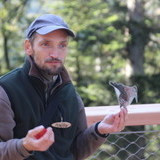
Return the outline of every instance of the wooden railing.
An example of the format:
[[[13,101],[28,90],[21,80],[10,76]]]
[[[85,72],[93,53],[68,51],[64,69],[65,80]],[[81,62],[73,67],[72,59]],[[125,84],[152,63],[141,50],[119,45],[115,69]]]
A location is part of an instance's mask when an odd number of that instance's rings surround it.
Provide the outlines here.
[[[127,107],[128,109],[128,119],[126,123],[126,127],[127,126],[149,125],[160,124],[160,104],[137,104],[135,105],[131,105]],[[86,107],[85,109],[87,117],[88,125],[90,125],[98,121],[101,121],[106,115],[118,112],[120,109],[120,107],[118,106],[98,106],[96,107]]]

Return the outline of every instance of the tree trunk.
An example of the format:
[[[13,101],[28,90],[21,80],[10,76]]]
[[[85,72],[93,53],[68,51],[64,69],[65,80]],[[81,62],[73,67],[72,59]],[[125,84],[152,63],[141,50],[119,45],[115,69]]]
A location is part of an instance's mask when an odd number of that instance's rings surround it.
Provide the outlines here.
[[[7,70],[10,70],[10,64],[8,50],[8,38],[5,34],[4,32],[3,35],[3,49],[4,55],[5,65]]]
[[[127,3],[128,10],[129,14],[129,20],[128,27],[131,38],[129,42],[127,43],[128,59],[129,59],[132,70],[132,73],[129,75],[140,75],[144,74],[144,66],[143,68],[144,60],[144,55],[145,47],[148,41],[149,37],[149,33],[147,27],[145,26],[144,19],[144,14],[143,7],[144,3],[143,0],[128,0]]]
[[[134,75],[134,76],[139,75],[143,75],[144,73],[144,57],[145,47],[149,39],[149,32],[148,32],[144,22],[144,11],[143,7],[144,5],[144,1],[142,0],[127,0],[128,14],[129,16],[128,27],[130,35],[130,40],[127,44],[128,58],[131,66],[130,67],[132,70],[131,75],[130,73],[129,78]],[[142,132],[141,137],[139,134],[135,134],[129,135],[125,138],[127,139],[129,143],[128,145],[133,144],[131,143],[136,144],[129,147],[128,147],[120,157],[120,159],[124,159],[124,156],[129,156],[128,160],[134,160],[145,159],[144,154],[145,150],[143,149],[146,143]],[[142,131],[145,129],[144,126],[137,126],[133,127],[128,127],[126,128],[130,131]]]
[[[81,81],[82,79],[80,71],[81,71],[79,61],[80,63],[79,56],[80,55],[76,55],[75,59],[76,57],[76,73],[77,77],[76,78],[77,86],[81,86]]]

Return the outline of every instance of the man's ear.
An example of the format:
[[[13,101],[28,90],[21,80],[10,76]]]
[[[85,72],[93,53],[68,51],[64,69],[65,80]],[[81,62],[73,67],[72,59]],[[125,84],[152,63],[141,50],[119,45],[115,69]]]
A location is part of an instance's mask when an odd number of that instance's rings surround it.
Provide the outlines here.
[[[29,40],[25,40],[24,45],[25,53],[28,55],[32,55],[33,51],[31,43]]]

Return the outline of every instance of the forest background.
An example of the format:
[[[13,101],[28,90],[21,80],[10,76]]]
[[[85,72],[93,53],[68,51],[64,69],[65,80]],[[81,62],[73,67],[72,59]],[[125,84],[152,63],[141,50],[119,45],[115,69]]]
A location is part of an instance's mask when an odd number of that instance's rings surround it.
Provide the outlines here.
[[[160,65],[160,20],[160,2],[157,0],[90,0],[87,1],[83,0],[40,0],[36,1],[28,0],[0,0],[0,74],[3,74],[14,68],[18,67],[23,63],[25,54],[24,55],[23,44],[25,37],[25,31],[27,27],[34,18],[45,13],[51,13],[61,15],[76,34],[76,38],[70,41],[70,45],[69,54],[66,65],[79,92],[86,106],[114,105],[118,103],[112,88],[108,84],[109,81],[121,82],[130,85],[137,85],[138,89],[138,99],[140,104],[151,103],[159,103],[160,101],[159,95]]]
[[[34,18],[45,13],[52,13],[62,16],[76,34],[76,38],[72,39],[69,46],[69,54],[66,63],[66,67],[67,67],[75,85],[83,100],[86,107],[91,106],[102,106],[117,105],[118,103],[112,87],[107,83],[110,81],[121,82],[128,85],[136,85],[138,88],[138,104],[156,103],[160,103],[160,20],[160,0],[39,0],[35,1],[31,0],[0,0],[0,73],[1,75],[13,69],[22,65],[24,60],[25,54],[23,48],[23,44],[25,37],[25,30]],[[139,127],[144,130],[146,127]],[[159,128],[159,126],[155,126],[154,127]]]

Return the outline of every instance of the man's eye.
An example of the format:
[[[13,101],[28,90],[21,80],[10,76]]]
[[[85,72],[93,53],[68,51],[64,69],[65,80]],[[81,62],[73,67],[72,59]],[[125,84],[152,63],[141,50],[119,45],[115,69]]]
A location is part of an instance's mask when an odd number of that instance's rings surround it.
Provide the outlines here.
[[[64,48],[68,45],[64,44],[60,44],[59,46],[60,48]]]
[[[49,43],[42,43],[42,46],[49,46]]]

